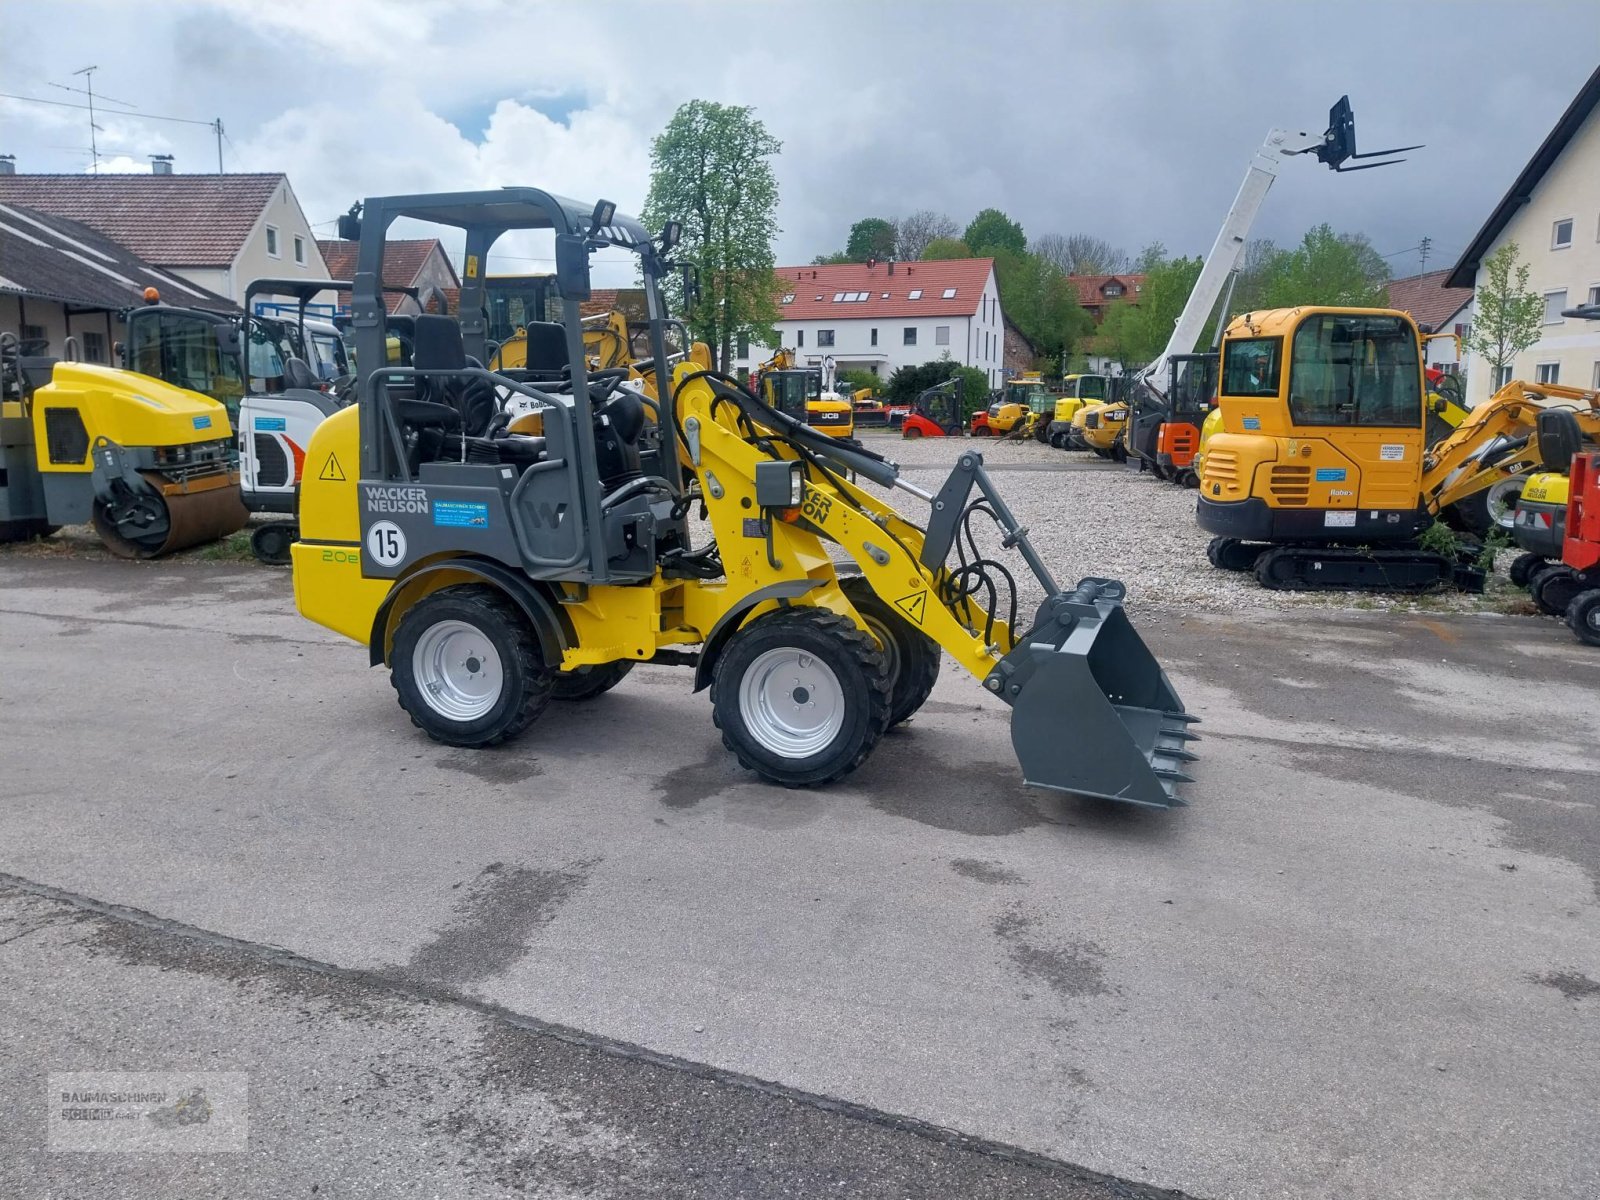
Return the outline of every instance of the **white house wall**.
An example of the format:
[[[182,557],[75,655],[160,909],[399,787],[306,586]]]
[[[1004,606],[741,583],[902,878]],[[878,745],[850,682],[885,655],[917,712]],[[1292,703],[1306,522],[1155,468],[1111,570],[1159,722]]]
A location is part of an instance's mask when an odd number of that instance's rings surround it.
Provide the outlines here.
[[[1518,243],[1519,259],[1530,266],[1528,289],[1542,296],[1556,290],[1566,290],[1565,308],[1587,302],[1593,289],[1600,289],[1600,131],[1600,109],[1595,108],[1533,190],[1530,201],[1519,209],[1484,255],[1485,260],[1509,240]],[[1600,383],[1600,322],[1559,318],[1543,327],[1541,340],[1512,360],[1512,377],[1534,381],[1542,364],[1556,364],[1559,384],[1592,388]],[[1482,403],[1493,393],[1490,368],[1480,356],[1469,356],[1467,393],[1470,404]],[[1555,222],[1571,218],[1574,224],[1571,246],[1552,249]],[[1475,283],[1480,287],[1486,283],[1486,271],[1480,265]]]
[[[260,278],[304,279],[310,280],[330,278],[315,237],[288,183],[286,179],[280,183],[235,260],[225,287],[210,281],[203,285],[242,304],[245,289],[250,281]],[[278,232],[278,253],[276,258],[267,252],[267,226],[273,226]],[[294,240],[298,236],[305,244],[305,263],[296,263],[294,256]],[[337,303],[337,294],[330,291],[317,294],[313,303]],[[185,276],[199,282],[198,273],[184,270]]]
[[[783,346],[795,351],[802,364],[818,363],[831,353],[840,369],[870,369],[886,379],[900,366],[916,366],[942,358],[947,352],[953,361],[985,370],[993,387],[1003,380],[1004,324],[993,272],[971,314],[918,317],[846,317],[850,304],[840,301],[838,318],[778,322]],[[778,349],[751,343],[748,355],[733,354],[733,369],[755,370]],[[833,329],[836,341],[832,347],[817,345],[818,331]],[[915,345],[905,345],[905,329],[916,330]],[[939,344],[936,338],[941,327],[948,329],[948,344]],[[872,330],[877,330],[878,345],[872,345]]]

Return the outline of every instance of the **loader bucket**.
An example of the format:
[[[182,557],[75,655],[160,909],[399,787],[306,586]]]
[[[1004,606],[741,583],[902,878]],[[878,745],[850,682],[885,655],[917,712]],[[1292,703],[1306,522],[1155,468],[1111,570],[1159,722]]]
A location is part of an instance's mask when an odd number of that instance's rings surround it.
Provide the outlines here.
[[[1176,785],[1192,781],[1183,768],[1196,757],[1187,746],[1199,738],[1188,728],[1199,719],[1186,713],[1168,678],[1129,621],[1121,603],[1123,585],[1111,580],[1085,579],[1074,592],[1061,594],[1045,602],[1033,627],[985,680],[985,686],[1012,705],[1011,739],[1027,784],[1093,798],[1164,808],[1186,805]]]

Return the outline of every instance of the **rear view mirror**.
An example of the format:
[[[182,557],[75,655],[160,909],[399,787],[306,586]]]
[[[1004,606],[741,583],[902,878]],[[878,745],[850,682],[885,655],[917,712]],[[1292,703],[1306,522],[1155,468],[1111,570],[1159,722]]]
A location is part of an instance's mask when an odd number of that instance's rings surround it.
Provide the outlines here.
[[[239,325],[218,323],[213,327],[217,349],[220,354],[229,357],[238,357],[241,351]]]
[[[568,300],[586,300],[591,298],[591,288],[588,247],[586,237],[580,234],[559,234],[555,240],[557,285],[561,296]]]

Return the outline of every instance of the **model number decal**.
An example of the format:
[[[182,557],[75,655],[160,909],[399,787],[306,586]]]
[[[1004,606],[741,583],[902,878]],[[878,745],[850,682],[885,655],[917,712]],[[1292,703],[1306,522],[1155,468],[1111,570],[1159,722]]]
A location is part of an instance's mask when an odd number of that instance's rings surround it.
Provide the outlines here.
[[[1317,482],[1343,482],[1346,478],[1346,468],[1317,468],[1315,472],[1315,478]]]
[[[819,524],[827,520],[833,500],[807,483],[804,489],[802,503],[802,514],[807,518]]]
[[[322,554],[322,561],[343,564],[360,565],[360,556],[358,551],[353,549],[346,549],[324,548]]]

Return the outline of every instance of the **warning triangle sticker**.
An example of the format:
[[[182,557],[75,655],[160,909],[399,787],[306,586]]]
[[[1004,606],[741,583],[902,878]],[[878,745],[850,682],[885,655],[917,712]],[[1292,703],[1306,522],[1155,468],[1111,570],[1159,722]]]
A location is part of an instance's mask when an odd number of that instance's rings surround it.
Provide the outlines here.
[[[926,590],[919,590],[895,601],[895,606],[903,612],[920,626],[923,622],[926,598]]]
[[[330,452],[318,477],[320,481],[345,481],[346,477],[340,466],[335,455]]]

